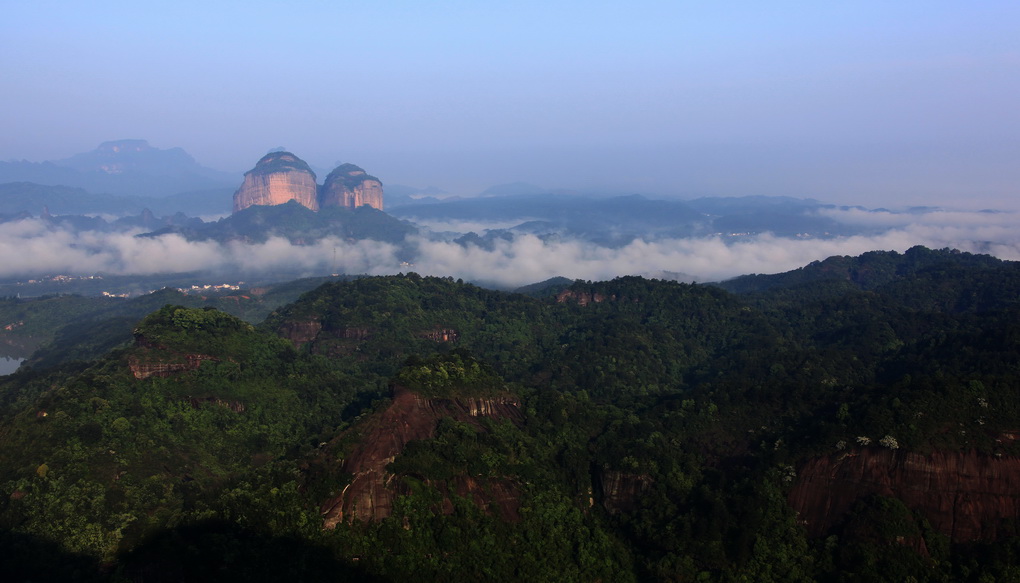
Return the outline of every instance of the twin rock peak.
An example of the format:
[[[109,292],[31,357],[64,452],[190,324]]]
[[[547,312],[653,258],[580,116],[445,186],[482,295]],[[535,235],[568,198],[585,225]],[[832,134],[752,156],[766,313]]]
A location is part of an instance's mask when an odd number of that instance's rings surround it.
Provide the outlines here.
[[[379,210],[383,210],[383,193],[382,184],[376,177],[368,175],[363,169],[353,164],[345,163],[330,172],[322,186],[318,185],[315,173],[305,162],[290,152],[279,151],[269,153],[258,161],[253,169],[245,173],[243,185],[234,193],[233,208],[234,213],[254,205],[281,205],[293,200],[314,211],[329,207],[355,208],[366,205]]]

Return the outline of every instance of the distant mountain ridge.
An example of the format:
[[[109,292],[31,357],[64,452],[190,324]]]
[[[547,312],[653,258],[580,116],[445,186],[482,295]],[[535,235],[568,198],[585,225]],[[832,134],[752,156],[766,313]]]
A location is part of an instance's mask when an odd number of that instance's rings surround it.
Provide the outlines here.
[[[147,209],[157,215],[167,215],[185,211],[191,216],[206,215],[222,215],[230,212],[231,188],[218,188],[182,192],[163,197],[150,197],[91,193],[83,188],[57,185],[45,185],[32,182],[12,182],[0,184],[0,214],[27,213],[33,215],[41,214],[46,207],[53,215],[78,215],[95,214],[127,216],[140,213]]]
[[[26,161],[0,162],[0,182],[31,182],[43,185],[57,185],[80,188],[96,193],[158,197],[188,191],[218,188],[236,184],[235,175],[202,166],[181,148],[177,147],[166,150],[153,147],[144,139],[105,141],[92,151],[78,154],[65,159],[36,163]]]
[[[729,239],[754,236],[768,232],[781,237],[836,237],[869,232],[869,228],[843,224],[817,211],[836,207],[812,200],[781,197],[702,198],[689,201],[653,199],[638,195],[599,198],[549,193],[540,195],[520,194],[515,196],[483,197],[418,204],[405,204],[391,211],[394,215],[411,221],[464,222],[499,222],[520,221],[517,225],[470,239],[484,246],[486,240],[514,234],[579,238],[610,247],[625,245],[636,239],[648,240],[718,236]]]
[[[794,288],[825,282],[841,284],[849,288],[870,291],[890,285],[909,277],[920,277],[933,270],[966,267],[979,274],[988,269],[1017,270],[1018,264],[1001,260],[988,255],[979,255],[948,249],[932,250],[922,246],[915,246],[901,254],[894,251],[871,251],[855,257],[845,256],[833,256],[821,261],[815,261],[803,267],[787,272],[769,275],[748,274],[719,283],[719,286],[733,293],[759,293],[775,289]]]

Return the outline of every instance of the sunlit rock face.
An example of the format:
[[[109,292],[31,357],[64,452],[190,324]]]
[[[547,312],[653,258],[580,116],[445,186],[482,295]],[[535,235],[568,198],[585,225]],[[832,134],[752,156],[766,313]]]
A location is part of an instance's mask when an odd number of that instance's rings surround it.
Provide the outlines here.
[[[322,208],[336,206],[352,209],[367,205],[378,210],[383,210],[383,191],[382,184],[376,177],[368,175],[363,169],[353,164],[346,163],[337,167],[328,175],[321,189],[319,203]]]
[[[253,169],[245,173],[244,182],[234,195],[233,211],[237,212],[254,205],[281,205],[293,200],[312,210],[318,211],[319,207],[316,175],[304,161],[289,152],[273,152],[261,158]]]

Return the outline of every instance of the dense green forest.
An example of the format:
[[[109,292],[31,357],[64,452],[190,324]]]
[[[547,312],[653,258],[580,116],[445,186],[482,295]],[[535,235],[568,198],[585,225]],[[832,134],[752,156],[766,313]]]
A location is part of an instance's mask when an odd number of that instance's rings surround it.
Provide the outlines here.
[[[242,290],[204,290],[200,293],[184,293],[173,287],[164,287],[157,291],[131,298],[63,293],[24,298],[16,297],[0,297],[0,341],[9,355],[28,358],[29,366],[47,368],[67,362],[97,359],[116,346],[129,342],[134,325],[147,314],[167,304],[183,305],[191,307],[214,307],[252,323],[259,323],[276,308],[294,301],[302,294],[328,281],[344,281],[351,276],[301,278],[287,282],[258,284]],[[183,281],[175,281],[173,285],[181,285]]]
[[[144,316],[84,309],[71,299],[51,300],[68,325],[29,365],[0,381],[0,571],[18,580],[143,581],[301,580],[320,581],[973,581],[1020,579],[1020,499],[1005,491],[991,511],[975,501],[973,511],[994,513],[994,536],[942,531],[936,511],[895,489],[849,491],[860,484],[840,485],[848,510],[832,517],[797,514],[794,501],[820,495],[810,484],[812,464],[967,456],[1003,475],[1020,471],[1020,266],[986,256],[920,248],[833,258],[775,276],[746,276],[714,286],[625,277],[605,282],[549,282],[526,295],[488,290],[453,279],[409,275],[355,278],[322,284],[258,321],[170,296],[149,299]],[[344,506],[374,461],[387,491],[369,489],[360,506]],[[398,441],[392,460],[371,456]],[[332,507],[348,512],[327,524]]]

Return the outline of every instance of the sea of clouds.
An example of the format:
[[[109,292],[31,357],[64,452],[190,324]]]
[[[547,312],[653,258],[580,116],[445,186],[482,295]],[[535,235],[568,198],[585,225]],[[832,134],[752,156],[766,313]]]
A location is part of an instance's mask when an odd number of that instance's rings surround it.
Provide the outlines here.
[[[1006,260],[1020,260],[1020,213],[1006,213],[933,211],[913,214],[831,209],[820,212],[843,223],[882,228],[878,234],[826,239],[790,239],[766,234],[734,240],[717,237],[647,241],[638,240],[614,249],[578,239],[546,241],[531,235],[518,235],[511,241],[496,240],[491,250],[421,237],[411,241],[420,251],[413,264],[401,263],[396,246],[373,241],[352,242],[328,238],[311,245],[295,245],[280,237],[260,244],[192,242],[173,234],[156,237],[135,237],[139,232],[111,233],[66,230],[40,220],[28,219],[0,224],[0,277],[11,278],[32,275],[148,274],[196,271],[264,272],[301,270],[309,276],[335,272],[381,275],[412,271],[425,275],[446,276],[511,288],[558,276],[599,281],[623,275],[654,275],[668,272],[688,274],[701,281],[717,281],[748,273],[775,273],[791,270],[834,255],[855,255],[874,250],[903,251],[915,245],[989,254]],[[450,231],[478,230],[486,225],[446,223],[442,229]]]

